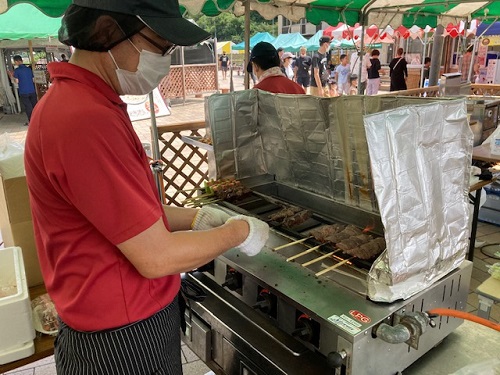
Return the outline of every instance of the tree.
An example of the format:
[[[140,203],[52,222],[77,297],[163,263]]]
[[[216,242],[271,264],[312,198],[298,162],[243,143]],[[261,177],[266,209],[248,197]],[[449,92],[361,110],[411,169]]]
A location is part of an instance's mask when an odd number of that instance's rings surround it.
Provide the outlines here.
[[[204,29],[219,40],[224,40],[231,41],[235,43],[239,43],[243,41],[244,37],[244,16],[237,17],[231,13],[226,12],[214,17],[209,17],[204,15],[200,15],[192,17],[199,26]],[[250,34],[253,35],[258,32],[268,32],[273,35],[277,35],[277,23],[276,19],[269,21],[265,20],[256,12],[251,12],[250,19]]]

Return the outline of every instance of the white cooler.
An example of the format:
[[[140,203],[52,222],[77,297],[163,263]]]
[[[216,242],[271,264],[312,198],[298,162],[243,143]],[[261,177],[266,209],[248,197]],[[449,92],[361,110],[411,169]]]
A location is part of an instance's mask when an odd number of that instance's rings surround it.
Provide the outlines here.
[[[31,307],[26,278],[24,265],[21,248],[17,247],[9,247],[4,249],[0,249],[0,364],[3,364],[24,358],[34,354],[35,349],[33,340],[35,337],[35,331],[33,327]]]

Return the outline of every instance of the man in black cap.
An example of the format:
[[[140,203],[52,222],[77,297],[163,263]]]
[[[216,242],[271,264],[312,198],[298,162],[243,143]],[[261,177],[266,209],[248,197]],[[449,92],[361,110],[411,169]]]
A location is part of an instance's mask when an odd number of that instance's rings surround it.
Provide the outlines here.
[[[255,74],[258,80],[258,83],[254,85],[254,88],[275,93],[302,94],[306,94],[303,88],[285,76],[280,67],[280,59],[277,51],[272,44],[265,42],[258,42],[251,51],[250,60],[247,67],[247,72]]]
[[[162,206],[145,152],[127,114],[126,107],[119,95],[137,95],[150,93],[168,72],[171,53],[177,45],[191,45],[206,39],[208,34],[181,16],[177,0],[74,0],[63,18],[59,35],[62,42],[75,48],[70,62],[65,64],[51,63],[48,68],[53,81],[51,88],[35,108],[26,141],[25,164],[37,249],[46,287],[56,307],[61,322],[55,346],[56,369],[59,375],[107,374],[133,375],[146,374],[182,374],[180,347],[180,318],[178,300],[181,273],[197,268],[234,246],[247,255],[256,255],[267,241],[268,225],[254,218],[229,215],[215,208],[192,209]]]
[[[328,68],[329,63],[328,60],[331,39],[327,36],[322,36],[319,41],[319,48],[317,52],[313,54],[312,62],[310,94],[316,96],[329,96],[329,92],[327,86],[329,77]]]

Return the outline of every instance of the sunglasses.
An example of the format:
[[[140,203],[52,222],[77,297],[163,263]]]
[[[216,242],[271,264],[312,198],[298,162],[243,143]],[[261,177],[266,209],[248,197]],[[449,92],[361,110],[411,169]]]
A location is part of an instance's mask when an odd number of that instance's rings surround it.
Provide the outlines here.
[[[174,51],[177,47],[177,45],[171,43],[164,47],[163,47],[158,43],[156,42],[151,38],[146,35],[140,31],[137,33],[140,35],[151,44],[160,50],[162,56],[168,55],[174,52]]]

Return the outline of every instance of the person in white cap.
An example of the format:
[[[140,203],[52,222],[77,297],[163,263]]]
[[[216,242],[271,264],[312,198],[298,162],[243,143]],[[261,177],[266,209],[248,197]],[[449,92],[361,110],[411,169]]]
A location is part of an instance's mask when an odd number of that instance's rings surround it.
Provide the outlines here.
[[[56,371],[60,375],[107,374],[133,375],[146,374],[181,375],[179,291],[181,282],[180,273],[190,271],[207,263],[230,248],[237,248],[245,255],[254,256],[261,250],[268,238],[268,224],[254,218],[230,215],[213,207],[196,209],[162,206],[146,154],[130,120],[120,95],[137,95],[150,93],[169,71],[171,54],[177,45],[191,45],[208,38],[208,34],[180,15],[178,0],[74,0],[65,13],[59,35],[60,41],[76,49],[67,64],[50,63],[48,67],[53,83],[34,111],[26,141],[25,162],[36,243],[46,288],[55,304],[60,320],[59,332],[55,344]]]
[[[294,76],[294,73],[292,65],[294,56],[291,52],[284,52],[281,58],[284,70],[285,75],[290,79],[293,80]]]

